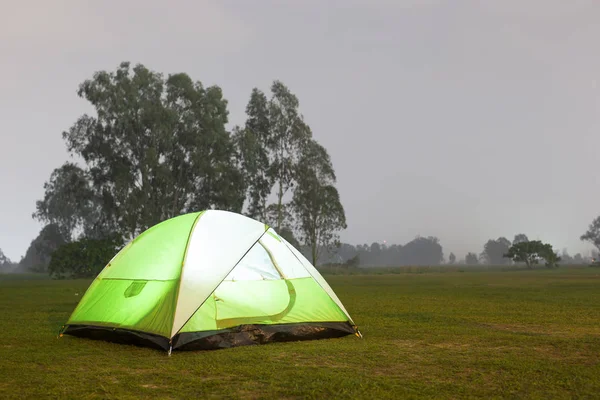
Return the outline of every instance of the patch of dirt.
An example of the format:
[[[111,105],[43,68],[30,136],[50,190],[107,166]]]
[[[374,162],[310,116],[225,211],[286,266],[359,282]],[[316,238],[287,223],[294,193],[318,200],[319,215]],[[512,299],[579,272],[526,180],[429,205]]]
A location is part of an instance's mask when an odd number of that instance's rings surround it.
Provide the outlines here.
[[[161,389],[168,388],[168,386],[163,386],[152,384],[142,384],[141,387],[152,389]]]
[[[552,346],[535,346],[534,348],[537,353],[542,355],[547,358],[557,360],[564,362],[568,361],[580,365],[596,365],[598,362],[598,358],[597,354],[593,352],[575,351],[568,351]]]
[[[538,336],[543,335],[548,336],[555,332],[549,332],[547,327],[531,325],[504,324],[503,324],[479,324],[479,326],[495,330],[521,334],[532,335]]]
[[[462,350],[471,347],[471,345],[467,343],[459,343],[446,342],[442,343],[433,343],[429,345],[431,346],[445,349]]]
[[[535,325],[509,324],[479,324],[479,326],[486,328],[513,333],[535,336],[549,336],[572,337],[579,337],[587,335],[600,335],[600,327],[565,327],[561,326],[559,327]]]
[[[399,340],[395,340],[391,341],[392,344],[399,347],[408,348],[413,348],[419,345],[423,345],[422,341],[413,340],[409,340],[397,339]]]

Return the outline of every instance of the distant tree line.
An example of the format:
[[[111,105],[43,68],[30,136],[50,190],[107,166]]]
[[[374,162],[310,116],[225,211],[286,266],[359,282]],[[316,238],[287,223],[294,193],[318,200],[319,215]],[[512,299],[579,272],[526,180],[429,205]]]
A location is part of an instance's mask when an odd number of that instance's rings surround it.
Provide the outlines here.
[[[491,239],[484,243],[481,253],[468,252],[464,259],[458,260],[454,254],[450,253],[447,260],[444,255],[443,248],[438,238],[434,237],[417,237],[404,245],[396,244],[388,245],[384,243],[375,242],[370,245],[366,244],[354,246],[343,242],[336,250],[324,253],[323,258],[318,261],[322,264],[343,264],[349,266],[413,266],[451,264],[468,265],[523,265],[530,268],[542,262],[548,267],[556,267],[559,262],[572,265],[589,263],[593,260],[578,254],[570,256],[565,249],[560,256],[551,245],[537,240],[530,241],[525,234],[516,234],[512,242],[506,238]]]
[[[417,237],[404,245],[398,244],[377,243],[358,245],[340,243],[339,247],[320,248],[318,264],[335,264],[349,266],[409,266],[450,264],[467,265],[521,265],[529,267],[542,263],[548,266],[557,266],[558,262],[569,265],[582,265],[597,261],[600,249],[593,252],[592,258],[584,256],[578,253],[571,257],[565,249],[559,255],[550,244],[535,240],[531,241],[523,234],[517,234],[512,242],[505,238],[491,239],[484,243],[481,253],[468,252],[463,259],[457,260],[455,255],[451,252],[446,261],[441,243],[437,237]],[[20,264],[20,268],[40,271],[49,270],[58,277],[65,275],[65,269],[72,271],[74,276],[85,276],[95,273],[88,271],[92,259],[96,261],[91,271],[98,271],[104,267],[104,258],[92,255],[85,256],[86,252],[114,254],[122,243],[117,239],[108,240],[104,239],[80,239],[67,246],[57,228],[52,225],[47,225],[33,242]],[[14,269],[16,264],[10,264],[10,260],[1,253],[0,258],[0,270]],[[311,248],[295,243],[306,255],[310,255]],[[50,263],[51,258],[49,254],[59,247],[60,251],[55,254],[54,263]],[[103,244],[94,248],[93,243]],[[75,251],[78,245],[82,249]],[[88,260],[87,263],[80,260]]]

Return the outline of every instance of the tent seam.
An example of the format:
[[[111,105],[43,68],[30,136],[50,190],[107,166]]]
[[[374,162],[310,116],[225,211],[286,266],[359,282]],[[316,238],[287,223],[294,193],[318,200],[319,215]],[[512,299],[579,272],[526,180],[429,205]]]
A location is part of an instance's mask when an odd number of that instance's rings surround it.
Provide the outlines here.
[[[344,311],[330,295],[327,291],[319,282],[308,269],[307,270],[304,266],[302,262],[288,245],[285,241],[282,241],[282,242],[300,263],[305,270],[319,286],[327,295],[330,299],[342,313],[346,315],[351,323],[356,326],[356,325],[352,318],[347,311]]]
[[[185,250],[183,256],[180,267],[180,274],[178,279],[176,296],[174,304],[173,315],[173,319],[171,325],[171,330],[172,331],[175,322],[175,318],[179,299],[180,295],[181,281],[183,274],[183,270],[187,256],[188,251],[190,242],[191,241],[191,237],[194,231],[199,220],[206,211],[201,211],[195,219],[193,223],[187,238]],[[170,334],[173,332],[169,333],[169,340],[171,340],[174,335]]]
[[[265,230],[255,242],[248,249],[233,266],[223,277],[215,286],[213,290],[211,291],[194,311],[190,316],[181,326],[177,332],[171,336],[171,339],[181,332],[181,331],[189,321],[204,304],[208,298],[212,295],[225,279],[241,261],[256,244],[260,241],[267,231]]]

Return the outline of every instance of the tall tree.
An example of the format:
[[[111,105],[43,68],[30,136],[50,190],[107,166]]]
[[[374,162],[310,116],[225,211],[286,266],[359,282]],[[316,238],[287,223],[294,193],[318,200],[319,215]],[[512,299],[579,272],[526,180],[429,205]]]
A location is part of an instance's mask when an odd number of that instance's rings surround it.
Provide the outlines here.
[[[244,174],[244,187],[247,204],[247,215],[255,218],[259,218],[273,226],[279,231],[290,227],[292,212],[284,199],[298,182],[298,163],[304,149],[312,138],[312,133],[299,111],[299,100],[281,81],[275,80],[270,87],[271,96],[268,100],[264,93],[256,88],[252,92],[246,109],[247,119],[243,128],[238,127],[234,128],[234,135],[240,166]],[[274,194],[275,202],[268,205],[269,196]]]
[[[73,163],[67,162],[53,171],[48,182],[44,184],[45,193],[43,199],[36,202],[36,211],[32,216],[45,224],[55,224],[66,239],[70,240],[75,234],[91,227],[94,223],[93,218],[95,209],[99,206],[93,190],[90,184],[90,180],[85,171]]]
[[[478,260],[477,254],[470,252],[465,256],[465,263],[468,265],[477,265],[479,261]]]
[[[9,258],[5,255],[1,249],[0,250],[0,266],[3,266],[8,265],[12,263]]]
[[[529,241],[528,237],[524,234],[520,233],[522,234],[516,234],[513,240],[513,245],[516,244]]]
[[[501,237],[496,240],[489,239],[484,246],[484,249],[481,255],[483,259],[485,259],[488,264],[497,265],[507,264],[507,259],[503,257],[508,251],[511,245],[510,241],[503,237]]]
[[[270,163],[268,145],[271,141],[271,133],[268,102],[266,95],[261,91],[255,88],[252,92],[250,100],[246,108],[247,119],[244,128],[234,127],[234,140],[239,153],[240,166],[243,173],[248,205],[247,215],[251,217],[266,220],[267,199],[272,189],[272,180],[269,175]]]
[[[589,226],[587,231],[580,237],[580,240],[587,241],[591,243],[600,251],[600,216],[595,218]]]
[[[292,208],[296,219],[298,223],[297,228],[300,233],[300,238],[306,245],[310,247],[313,265],[317,264],[321,252],[339,244],[337,231],[347,228],[344,209],[341,203],[339,194],[334,185],[336,178],[330,158],[325,148],[312,139],[303,150],[300,161],[297,165],[295,173],[298,184],[293,193]]]
[[[39,272],[44,272],[47,268],[53,252],[60,247],[68,242],[68,238],[65,237],[62,229],[57,224],[48,224],[42,228],[39,234],[31,243],[24,256],[19,263],[19,267],[24,270],[29,270]]]
[[[298,110],[299,104],[298,98],[281,82],[276,80],[271,87],[272,97],[269,102],[270,135],[267,144],[271,158],[269,174],[276,186],[276,196],[277,200],[275,208],[277,217],[275,223],[276,229],[279,230],[282,225],[285,211],[283,197],[293,186],[295,182],[299,180],[298,173],[299,158],[312,137],[312,133]],[[304,183],[307,184],[307,177],[303,176]],[[332,191],[329,195],[336,196]]]
[[[69,151],[83,159],[96,198],[100,200],[102,214],[125,236],[133,237],[142,230],[163,220],[186,212],[216,207],[236,211],[240,211],[243,203],[243,177],[235,165],[235,150],[233,141],[225,128],[228,119],[227,102],[218,86],[205,88],[200,82],[193,82],[188,75],[181,73],[170,75],[165,79],[162,74],[154,72],[139,64],[132,68],[128,62],[122,62],[115,72],[100,71],[80,85],[78,95],[90,102],[95,109],[96,116],[84,115],[63,135]]]
[[[454,264],[456,262],[456,258],[455,254],[451,252],[449,256],[449,262],[450,264]]]

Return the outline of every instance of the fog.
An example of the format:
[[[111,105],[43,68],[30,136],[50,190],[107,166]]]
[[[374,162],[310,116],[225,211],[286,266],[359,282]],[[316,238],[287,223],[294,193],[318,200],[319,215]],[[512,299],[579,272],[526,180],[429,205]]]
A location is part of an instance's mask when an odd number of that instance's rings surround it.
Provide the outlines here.
[[[91,108],[75,94],[79,84],[99,69],[114,70],[121,61],[139,62],[161,73],[185,72],[206,85],[219,84],[229,102],[230,126],[244,123],[244,111],[253,86],[267,91],[272,80],[281,79],[300,99],[300,108],[315,137],[331,154],[348,223],[340,239],[352,245],[377,243],[406,244],[418,236],[439,238],[446,257],[452,251],[460,260],[469,252],[480,253],[487,240],[524,233],[575,253],[589,254],[590,247],[578,239],[598,213],[597,153],[600,142],[600,55],[597,42],[600,35],[600,3],[594,1],[537,0],[492,2],[427,0],[311,1],[181,1],[131,0],[125,8],[117,0],[91,3],[73,0],[49,1],[3,2],[0,9],[0,40],[4,63],[0,63],[0,247],[11,261],[19,261],[42,226],[30,217],[52,171],[69,158],[60,134]]]

